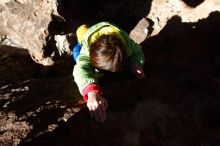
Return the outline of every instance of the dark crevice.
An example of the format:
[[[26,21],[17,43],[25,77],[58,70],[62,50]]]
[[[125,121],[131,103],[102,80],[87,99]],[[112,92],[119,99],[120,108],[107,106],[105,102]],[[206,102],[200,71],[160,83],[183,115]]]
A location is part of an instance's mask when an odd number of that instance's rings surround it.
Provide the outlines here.
[[[189,6],[195,8],[196,7],[205,1],[206,0],[182,0]]]

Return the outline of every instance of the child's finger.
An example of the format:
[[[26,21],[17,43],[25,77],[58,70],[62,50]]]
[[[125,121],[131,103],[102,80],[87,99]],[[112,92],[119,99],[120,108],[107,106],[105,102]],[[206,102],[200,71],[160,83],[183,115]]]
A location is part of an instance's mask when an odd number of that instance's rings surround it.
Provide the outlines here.
[[[92,106],[92,105],[87,103],[87,106],[89,110],[89,113],[92,119],[94,117],[94,113],[92,112],[94,112]]]
[[[137,72],[139,74],[143,73],[140,71],[142,70],[137,69],[136,73]]]
[[[96,121],[99,121],[99,117],[97,107],[93,106],[93,108],[92,113]]]
[[[101,115],[102,113],[103,121],[107,118],[106,117],[105,109],[104,100],[102,103],[100,100],[99,106],[100,104]]]
[[[138,69],[136,70],[136,74],[138,78],[139,79],[146,77],[145,76],[144,71],[142,69]]]
[[[94,118],[94,111],[89,111],[90,117],[93,118]]]
[[[104,120],[104,113],[102,111],[102,105],[99,105],[99,107],[97,109],[98,121],[103,122]]]
[[[96,111],[97,107],[98,106],[94,103],[87,103],[87,107],[89,108],[89,112],[91,117],[97,119]]]
[[[108,106],[108,104],[107,100],[104,100],[104,109],[106,110]]]
[[[144,78],[144,74],[143,73],[139,74],[137,72],[137,78],[139,79]]]

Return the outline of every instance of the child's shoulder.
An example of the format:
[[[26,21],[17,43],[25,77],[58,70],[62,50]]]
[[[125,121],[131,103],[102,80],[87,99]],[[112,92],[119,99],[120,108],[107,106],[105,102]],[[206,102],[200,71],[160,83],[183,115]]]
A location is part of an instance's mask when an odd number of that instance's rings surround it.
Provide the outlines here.
[[[110,22],[100,22],[98,23],[97,23],[93,25],[89,28],[89,31],[93,31],[102,27],[112,25]]]

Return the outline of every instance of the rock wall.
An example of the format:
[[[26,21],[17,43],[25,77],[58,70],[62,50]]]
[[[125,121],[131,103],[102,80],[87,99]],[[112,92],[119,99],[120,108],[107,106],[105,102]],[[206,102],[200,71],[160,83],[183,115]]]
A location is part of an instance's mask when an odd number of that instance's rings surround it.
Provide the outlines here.
[[[175,15],[180,16],[183,22],[196,22],[200,19],[208,17],[209,13],[212,11],[216,11],[220,10],[220,1],[216,0],[202,1],[204,0],[189,1],[177,0],[154,0],[140,1],[138,2],[125,0],[116,2],[111,0],[104,1],[100,0],[93,1],[83,0],[85,1],[74,0],[67,1],[57,0],[58,1],[50,0],[37,0],[33,1],[29,0],[1,0],[0,5],[0,38],[1,44],[15,47],[27,49],[30,55],[34,61],[45,66],[53,65],[58,59],[56,59],[65,54],[71,55],[71,41],[73,45],[75,35],[74,33],[78,25],[85,23],[92,24],[101,21],[110,21],[124,28],[126,31],[131,32],[130,36],[138,43],[142,42],[147,38],[158,34],[166,24],[169,19]]]
[[[220,11],[220,1],[218,0],[192,0],[194,1],[186,0],[153,0],[151,6],[149,13],[142,19],[137,24],[131,32],[130,36],[138,43],[140,43],[144,41],[147,37],[152,37],[156,35],[164,28],[167,23],[167,21],[171,19],[173,16],[177,16],[181,17],[181,21],[184,22],[191,23],[195,23],[202,19],[206,18],[209,16],[210,12],[216,11]],[[148,28],[148,33],[144,32],[144,28]],[[147,24],[146,21],[150,21]]]
[[[46,145],[58,146],[87,145],[130,145],[134,146],[151,145],[176,145],[180,146],[191,145],[210,145],[215,146],[220,145],[219,131],[220,127],[219,111],[220,66],[219,36],[220,32],[220,0],[122,0],[118,1],[110,0],[22,0],[0,0],[0,131],[0,145],[4,146],[19,145],[25,146]],[[70,49],[76,39],[74,33],[79,24],[85,23],[92,24],[100,21],[111,21],[124,28],[137,43],[141,43],[147,60],[144,70],[146,71],[146,78],[142,80],[124,80],[123,77],[117,80],[108,79],[105,83],[113,83],[103,88],[103,92],[109,103],[106,123],[98,124],[91,119],[77,87],[71,74],[74,62],[72,61]]]
[[[38,63],[45,65],[52,65],[53,63],[52,57],[52,53],[45,57],[45,48],[49,34],[48,31],[48,26],[52,20],[51,15],[55,14],[56,10],[55,1],[51,0],[37,0],[33,1],[29,0],[1,0],[0,5],[0,37],[1,45],[7,45],[19,48],[23,48],[28,50],[33,60],[34,60]]]

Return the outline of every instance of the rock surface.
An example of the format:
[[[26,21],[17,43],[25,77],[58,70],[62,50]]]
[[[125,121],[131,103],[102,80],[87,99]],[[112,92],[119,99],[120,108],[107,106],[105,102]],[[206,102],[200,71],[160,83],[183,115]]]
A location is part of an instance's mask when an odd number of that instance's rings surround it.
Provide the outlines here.
[[[147,145],[156,146],[160,145],[191,146],[199,145],[210,146],[220,146],[220,98],[220,53],[219,49],[220,19],[220,0],[141,0],[137,1],[125,0],[120,1],[106,0],[96,0],[92,1],[86,0],[59,0],[55,1],[49,0],[0,0],[0,7],[0,109],[0,145],[5,146],[28,146],[47,145],[58,146],[85,145],[108,146],[113,145],[140,146]],[[107,120],[101,124],[91,120],[85,104],[82,100],[72,76],[72,70],[74,65],[70,49],[76,42],[74,31],[81,23],[93,24],[100,21],[110,21],[125,29],[136,42],[141,44],[147,60],[145,67],[146,78],[142,80],[136,80],[126,74],[101,79],[104,94],[110,103],[107,112]]]
[[[45,65],[53,65],[52,55],[48,54],[48,56],[44,53],[47,40],[49,36],[48,27],[52,20],[51,15],[56,14],[56,8],[55,1],[51,0],[39,0],[35,1],[27,0],[2,0],[0,3],[0,17],[1,21],[0,23],[1,29],[0,27],[1,44],[6,45],[12,46],[14,47],[27,49],[34,60],[38,63]]]

